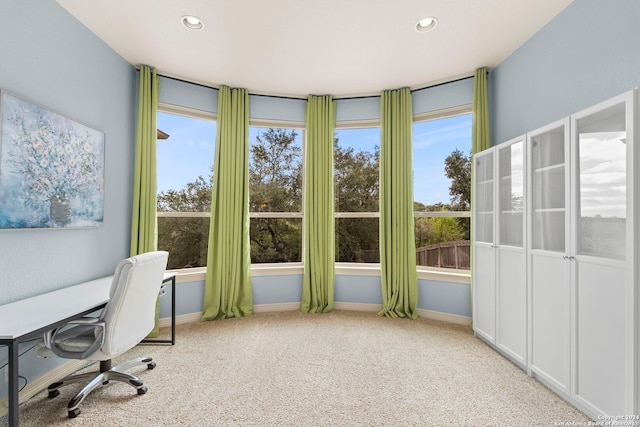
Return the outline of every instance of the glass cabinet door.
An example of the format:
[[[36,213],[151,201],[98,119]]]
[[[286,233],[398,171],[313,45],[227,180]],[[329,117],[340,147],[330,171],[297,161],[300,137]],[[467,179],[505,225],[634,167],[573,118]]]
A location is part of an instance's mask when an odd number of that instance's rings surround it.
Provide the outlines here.
[[[499,149],[498,160],[499,179],[498,183],[499,191],[498,195],[499,199],[499,244],[517,247],[523,247],[523,219],[524,197],[524,141],[519,141]]]
[[[563,125],[538,135],[531,137],[531,187],[532,193],[530,198],[532,205],[532,240],[531,245],[532,249],[560,252],[565,252],[565,215],[566,209],[565,202],[565,161],[565,126]]]
[[[627,156],[625,115],[625,103],[621,102],[608,108],[582,118],[577,121],[577,145],[576,150],[577,166],[576,170],[577,212],[577,254],[624,260],[626,245],[626,160]]]
[[[493,243],[493,187],[494,183],[493,168],[493,151],[487,151],[475,156],[475,228],[475,240],[478,242]]]

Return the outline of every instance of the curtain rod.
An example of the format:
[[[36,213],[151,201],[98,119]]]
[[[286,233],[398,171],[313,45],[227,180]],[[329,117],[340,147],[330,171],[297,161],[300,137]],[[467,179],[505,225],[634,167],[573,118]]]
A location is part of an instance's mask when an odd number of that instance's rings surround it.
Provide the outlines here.
[[[409,92],[415,92],[427,89],[449,84],[469,79],[474,79],[473,75],[469,76],[463,77],[449,81],[413,89]],[[219,87],[210,86],[205,84],[190,81],[174,77],[161,74],[157,74],[158,76],[169,79],[202,87],[212,89],[219,90]],[[256,96],[280,99],[303,100],[307,100],[305,98],[290,96],[260,94],[259,94],[250,93],[249,96]],[[338,98],[333,98],[336,100],[348,100],[357,99],[376,98],[381,95],[364,95],[362,96],[358,96]],[[139,73],[139,69],[137,66],[136,69]]]

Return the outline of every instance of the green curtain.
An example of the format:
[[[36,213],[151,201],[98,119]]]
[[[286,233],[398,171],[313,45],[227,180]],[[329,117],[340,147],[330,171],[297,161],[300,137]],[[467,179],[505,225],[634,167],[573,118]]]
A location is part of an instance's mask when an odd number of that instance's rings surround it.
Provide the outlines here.
[[[215,156],[207,264],[203,306],[202,320],[208,320],[248,316],[253,313],[253,304],[250,271],[249,208],[249,95],[245,89],[231,89],[223,85],[219,90]]]
[[[381,98],[381,138],[380,161],[380,249],[382,296],[383,308],[378,314],[393,318],[398,317],[417,318],[417,304],[418,296],[413,208],[412,151],[412,105],[411,94],[408,88],[383,92]]]
[[[130,256],[157,250],[157,220],[156,216],[157,192],[156,157],[157,127],[157,115],[159,84],[156,70],[144,65],[140,67],[139,78],[139,89],[136,146],[133,192],[133,204],[130,251]],[[156,305],[155,325],[148,337],[156,337],[158,333],[159,299]]]
[[[481,68],[475,71],[474,80],[473,114],[472,135],[472,153],[475,154],[490,147],[489,114],[487,88],[487,72],[486,68]]]
[[[472,136],[472,155],[490,147],[489,110],[488,106],[487,83],[487,71],[485,67],[475,70],[474,81],[473,113]],[[470,263],[472,270],[474,263],[474,252],[472,243],[470,254]],[[474,164],[472,160],[472,192],[475,186],[475,181]],[[471,300],[473,301],[473,295],[474,287],[473,280],[471,280],[470,287]],[[473,240],[474,232],[474,224],[472,220],[470,233]],[[474,202],[471,206],[472,218],[475,217],[474,212]],[[472,201],[476,199],[472,194]]]
[[[334,271],[335,251],[333,151],[336,110],[336,103],[331,96],[309,96],[306,105],[306,126],[305,169],[305,231],[304,270],[301,303],[301,311],[307,313],[319,313],[328,312],[333,309],[335,276]]]

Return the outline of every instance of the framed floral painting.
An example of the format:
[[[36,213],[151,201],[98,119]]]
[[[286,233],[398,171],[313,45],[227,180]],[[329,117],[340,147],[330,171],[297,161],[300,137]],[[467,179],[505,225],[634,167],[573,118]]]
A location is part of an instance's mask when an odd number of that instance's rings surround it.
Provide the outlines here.
[[[104,133],[93,129],[4,91],[0,92],[0,229],[57,228],[100,227],[103,222],[104,183]]]

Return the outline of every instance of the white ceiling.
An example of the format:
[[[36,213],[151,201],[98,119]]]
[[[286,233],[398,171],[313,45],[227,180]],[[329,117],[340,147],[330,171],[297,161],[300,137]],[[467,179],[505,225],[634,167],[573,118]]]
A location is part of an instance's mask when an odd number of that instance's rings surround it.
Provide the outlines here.
[[[378,94],[383,90],[403,87],[420,88],[472,75],[478,67],[495,67],[568,5],[570,0],[182,0],[56,0],[60,4],[126,60],[136,66],[146,64],[155,67],[160,74],[214,87],[222,85],[246,88],[252,93],[306,98],[308,94],[330,94],[337,98]],[[426,16],[435,16],[439,22],[432,32],[422,33],[415,30],[415,22]],[[182,15],[195,15],[204,22],[204,29],[198,31],[188,30],[179,22]]]

